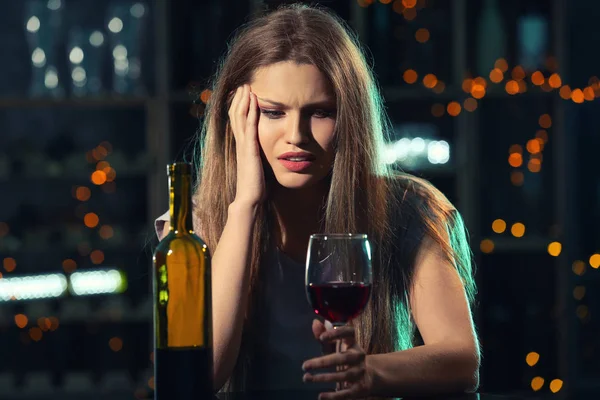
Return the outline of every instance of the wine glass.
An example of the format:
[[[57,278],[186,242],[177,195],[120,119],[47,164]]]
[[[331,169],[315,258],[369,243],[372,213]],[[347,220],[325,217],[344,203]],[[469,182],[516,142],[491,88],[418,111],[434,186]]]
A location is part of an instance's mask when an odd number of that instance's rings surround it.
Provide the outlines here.
[[[334,329],[344,325],[357,316],[363,311],[369,301],[372,283],[371,247],[366,234],[314,234],[310,236],[307,256],[305,281],[308,300],[317,314],[332,323]],[[336,351],[340,351],[341,342],[337,340]]]
[[[310,236],[307,254],[305,280],[307,297],[315,312],[333,325],[334,329],[344,325],[361,313],[368,303],[372,285],[372,278],[371,247],[366,234],[314,234]],[[341,340],[336,340],[336,353],[341,351]],[[337,383],[336,390],[341,390],[341,385]],[[338,371],[345,368],[337,367]]]

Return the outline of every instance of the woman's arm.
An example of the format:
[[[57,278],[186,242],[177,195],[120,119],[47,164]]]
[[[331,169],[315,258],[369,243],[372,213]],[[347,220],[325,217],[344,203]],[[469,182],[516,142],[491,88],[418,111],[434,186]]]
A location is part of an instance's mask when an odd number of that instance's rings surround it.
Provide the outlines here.
[[[234,201],[229,207],[227,222],[212,258],[213,337],[214,383],[215,392],[220,390],[231,374],[235,365],[240,347],[245,313],[249,292],[250,269],[249,264],[251,257],[251,238],[257,210],[257,206],[248,206]]]
[[[243,324],[249,291],[249,269],[252,229],[255,221],[256,207],[234,202],[229,205],[228,219],[211,261],[212,273],[213,340],[214,390],[219,391],[231,374],[236,362],[241,342]],[[168,222],[163,229],[163,237],[168,233],[169,227]]]
[[[479,381],[479,369],[480,357],[479,346],[465,291],[457,270],[443,257],[441,248],[433,239],[426,237],[422,244],[416,261],[413,287],[410,296],[410,303],[414,319],[425,344],[405,351],[366,356],[366,368],[370,376],[373,395],[387,396],[467,391],[476,391]]]

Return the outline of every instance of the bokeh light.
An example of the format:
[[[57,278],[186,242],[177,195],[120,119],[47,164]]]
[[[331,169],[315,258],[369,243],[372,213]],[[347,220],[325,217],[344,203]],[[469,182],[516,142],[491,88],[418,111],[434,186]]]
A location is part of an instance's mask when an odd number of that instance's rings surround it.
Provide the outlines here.
[[[109,225],[103,225],[99,230],[99,235],[102,239],[107,240],[113,237],[114,235],[114,229]]]
[[[490,72],[489,76],[490,80],[491,81],[495,83],[499,83],[504,79],[504,75],[501,69],[497,68],[495,68]]]
[[[14,319],[17,326],[17,327],[21,328],[21,329],[26,327],[28,323],[28,319],[26,315],[22,314],[17,314]]]
[[[525,233],[525,225],[522,223],[518,222],[514,224],[513,224],[511,228],[511,231],[512,235],[518,238],[523,237]]]
[[[95,250],[91,252],[90,257],[91,260],[93,264],[98,265],[103,263],[105,258],[104,253],[100,250]]]
[[[65,259],[62,264],[63,269],[66,273],[70,273],[74,272],[77,268],[77,264],[74,260],[70,259]]]
[[[556,393],[561,390],[561,389],[563,385],[563,381],[559,379],[555,379],[551,381],[549,386],[552,393]]]
[[[91,228],[95,228],[99,223],[99,218],[97,214],[92,212],[88,213],[84,216],[84,223],[86,227]]]
[[[430,38],[430,33],[428,29],[424,28],[421,28],[417,30],[415,34],[415,38],[419,43],[423,43],[427,42]]]
[[[565,85],[561,87],[559,91],[559,94],[562,99],[567,100],[571,99],[572,93],[572,92],[569,86],[567,85]]]
[[[524,176],[523,172],[519,171],[512,171],[510,177],[511,183],[515,186],[522,186],[524,183]]]
[[[121,338],[117,337],[112,337],[109,341],[109,346],[112,351],[116,352],[120,351],[123,347],[123,342]]]
[[[549,114],[544,114],[540,116],[538,121],[541,128],[547,129],[551,127],[552,125],[552,120]]]
[[[92,173],[91,178],[92,183],[96,185],[101,185],[105,183],[107,179],[106,174],[104,171],[100,170],[101,171],[97,170]]]
[[[577,88],[578,89],[574,89],[571,94],[571,99],[576,103],[583,103],[585,99],[584,96],[583,92],[581,89]]]
[[[438,118],[443,116],[445,113],[446,108],[443,104],[439,103],[436,103],[432,105],[432,109],[431,111],[433,116],[438,117]]]
[[[540,358],[540,355],[536,352],[531,352],[527,354],[526,359],[526,363],[531,367],[532,367],[537,364]]]
[[[519,93],[519,86],[516,80],[509,80],[505,85],[505,89],[508,94],[513,95]]]
[[[411,69],[409,69],[405,71],[403,75],[403,78],[406,83],[413,84],[417,81],[418,77],[417,72]]]
[[[573,291],[573,296],[576,300],[581,301],[585,296],[586,292],[586,288],[583,286],[576,286]]]
[[[480,244],[480,249],[483,253],[488,254],[492,253],[494,249],[495,246],[493,241],[489,239],[483,239]]]
[[[559,256],[562,250],[562,246],[560,242],[553,242],[549,244],[547,249],[549,254],[552,256],[556,257]]]
[[[556,89],[561,87],[562,83],[562,81],[559,74],[557,73],[553,73],[548,79],[549,84],[552,88]]]
[[[504,232],[505,232],[507,225],[505,221],[501,219],[497,219],[493,221],[492,226],[492,230],[496,233],[500,234]]]
[[[544,380],[542,377],[536,376],[538,377],[534,377],[531,381],[531,388],[535,391],[539,391],[543,386],[545,381]]]
[[[455,101],[453,101],[448,104],[447,109],[448,114],[455,117],[459,115],[461,111],[461,107],[459,103]]]
[[[77,200],[84,202],[89,200],[91,196],[91,192],[89,188],[84,186],[81,186],[76,189],[76,196]]]
[[[510,154],[508,159],[509,165],[515,168],[517,168],[521,166],[523,162],[523,158],[521,154],[516,152],[511,154]]]
[[[30,328],[29,333],[30,338],[34,341],[37,342],[41,340],[43,336],[43,332],[42,331],[39,327],[35,326],[35,327]]]
[[[600,254],[594,254],[590,257],[589,262],[591,267],[595,269],[598,269],[600,266]]]
[[[3,261],[3,266],[6,272],[13,272],[16,268],[17,264],[15,259],[11,257],[5,257]]]
[[[494,67],[498,69],[502,72],[505,73],[508,69],[508,65],[507,61],[503,58],[499,58],[495,63]]]
[[[431,89],[435,87],[438,81],[436,76],[433,74],[428,74],[424,76],[423,81],[423,85],[426,87]]]
[[[576,275],[581,276],[585,273],[586,268],[586,264],[582,261],[581,260],[577,260],[573,262],[572,266],[572,270]]]
[[[477,101],[475,98],[469,97],[464,101],[463,105],[464,109],[469,112],[473,112],[477,109],[478,105]]]

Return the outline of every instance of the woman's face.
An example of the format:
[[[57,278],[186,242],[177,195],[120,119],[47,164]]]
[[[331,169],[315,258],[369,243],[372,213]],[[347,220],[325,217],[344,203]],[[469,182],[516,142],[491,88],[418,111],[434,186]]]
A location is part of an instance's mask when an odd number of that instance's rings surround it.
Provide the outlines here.
[[[276,179],[282,186],[292,189],[306,188],[320,182],[331,170],[335,155],[333,146],[336,115],[335,97],[324,75],[313,65],[299,65],[293,62],[280,62],[257,70],[250,84],[251,90],[258,98],[259,113],[258,132],[259,141],[265,157],[273,172]]]

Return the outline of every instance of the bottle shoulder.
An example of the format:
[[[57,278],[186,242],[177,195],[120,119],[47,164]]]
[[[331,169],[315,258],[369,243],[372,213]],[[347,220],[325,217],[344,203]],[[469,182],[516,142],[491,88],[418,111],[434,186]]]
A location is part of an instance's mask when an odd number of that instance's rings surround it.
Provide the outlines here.
[[[206,255],[210,256],[209,250],[207,245],[199,236],[194,233],[170,231],[159,243],[155,249],[155,253],[160,252],[166,253],[170,251],[174,251],[185,248],[196,248]]]

